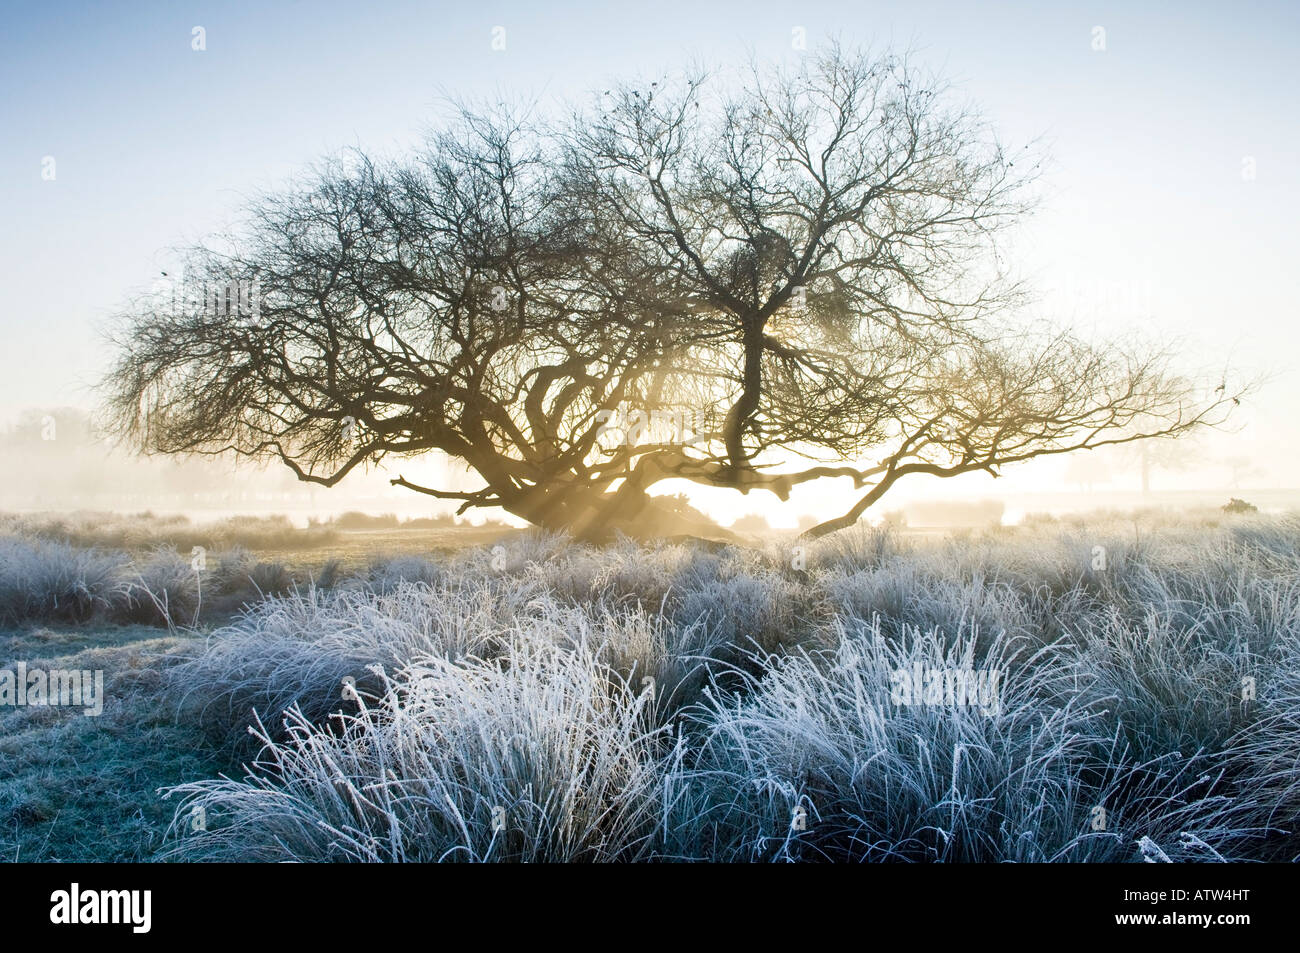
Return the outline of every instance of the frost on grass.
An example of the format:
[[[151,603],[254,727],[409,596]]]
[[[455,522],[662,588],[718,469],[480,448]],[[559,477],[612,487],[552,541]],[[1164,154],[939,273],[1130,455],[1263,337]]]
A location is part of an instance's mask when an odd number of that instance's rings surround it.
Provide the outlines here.
[[[508,662],[428,656],[391,677],[379,673],[380,691],[375,697],[359,693],[356,713],[336,716],[328,728],[311,724],[296,707],[287,713],[288,737],[274,743],[259,724],[255,729],[267,747],[247,779],[194,782],[173,790],[183,799],[177,817],[204,816],[211,830],[179,840],[173,855],[185,859],[409,861],[607,861],[640,859],[648,855],[655,826],[660,752],[666,743],[664,730],[650,727],[643,711],[648,695],[637,693],[585,648],[564,649],[534,640],[508,645]]]
[[[168,667],[162,690],[171,709],[248,763],[248,773],[180,786],[172,856],[262,859],[1095,861],[1297,859],[1300,809],[1300,522],[1218,514],[1198,523],[1155,518],[1049,522],[962,539],[908,541],[885,529],[836,535],[809,548],[794,571],[786,543],[708,551],[688,545],[588,547],[542,533],[445,557],[391,560],[326,585],[271,586],[238,617],[202,638],[186,662]],[[118,556],[17,537],[0,545],[0,604],[11,616],[93,612],[121,597],[126,572],[188,608],[178,559],[164,550],[124,570]],[[994,715],[969,706],[897,704],[891,696],[896,671],[917,669],[1000,671],[1000,702]],[[208,817],[207,831],[191,831],[187,821],[196,806]]]

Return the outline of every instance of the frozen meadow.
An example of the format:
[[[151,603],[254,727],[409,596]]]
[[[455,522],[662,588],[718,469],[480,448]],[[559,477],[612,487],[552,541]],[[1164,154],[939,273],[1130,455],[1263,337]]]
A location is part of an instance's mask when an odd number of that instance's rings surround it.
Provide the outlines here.
[[[57,711],[9,710],[0,787],[0,847],[21,858],[312,861],[990,861],[1295,860],[1300,850],[1300,520],[1210,513],[1035,521],[1023,526],[923,540],[865,526],[810,544],[773,536],[757,547],[632,543],[593,548],[556,535],[523,532],[494,543],[329,565],[259,560],[244,544],[214,548],[201,572],[161,529],[134,547],[101,545],[33,519],[9,518],[0,537],[0,668],[41,658],[109,670],[105,717],[74,719]],[[76,783],[96,762],[127,791],[87,798]],[[141,730],[150,733],[151,767],[126,769]],[[94,845],[66,830],[89,819],[110,833]]]

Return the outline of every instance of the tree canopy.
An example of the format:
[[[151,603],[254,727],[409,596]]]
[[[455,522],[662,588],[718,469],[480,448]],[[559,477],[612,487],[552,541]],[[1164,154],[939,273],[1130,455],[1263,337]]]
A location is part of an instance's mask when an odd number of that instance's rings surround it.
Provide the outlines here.
[[[330,486],[365,464],[439,450],[465,462],[484,483],[471,491],[394,483],[469,507],[500,507],[533,523],[594,536],[673,520],[646,492],[668,478],[787,498],[795,485],[821,479],[850,479],[863,495],[845,514],[807,530],[815,537],[852,524],[902,477],[991,471],[1038,456],[1181,433],[1221,422],[1241,391],[1211,390],[1175,372],[1169,352],[1118,342],[1096,342],[1024,317],[1028,296],[1004,266],[999,240],[1029,209],[1037,159],[1030,147],[1009,151],[945,85],[899,56],[834,48],[789,70],[753,67],[744,82],[728,84],[702,73],[614,86],[560,120],[525,111],[464,108],[413,157],[381,161],[356,150],[320,165],[303,183],[252,202],[247,223],[230,242],[188,249],[185,272],[200,286],[240,289],[227,296],[150,294],[133,303],[114,338],[116,360],[104,384],[113,425],[148,451],[167,453],[233,453],[279,459],[301,479]]]

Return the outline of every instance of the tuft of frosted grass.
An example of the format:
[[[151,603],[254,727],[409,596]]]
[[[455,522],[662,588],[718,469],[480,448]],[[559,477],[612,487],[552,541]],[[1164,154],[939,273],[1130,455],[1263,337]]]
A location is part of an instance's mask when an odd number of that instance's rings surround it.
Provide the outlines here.
[[[911,553],[914,547],[894,528],[885,523],[875,526],[860,523],[806,545],[810,556],[808,568],[818,570],[837,570],[848,573],[885,566]]]
[[[428,656],[390,677],[381,674],[377,697],[361,696],[356,713],[339,715],[329,727],[315,726],[296,709],[290,710],[288,735],[279,742],[257,726],[264,753],[245,779],[198,781],[171,789],[180,799],[173,834],[201,808],[208,830],[180,835],[169,856],[183,860],[330,861],[626,861],[646,858],[655,834],[664,731],[649,727],[642,709],[647,701],[585,647],[564,649],[543,641],[521,640],[508,646],[508,662]]]
[[[1080,627],[1078,653],[1073,663],[1080,674],[1080,694],[1108,710],[1108,719],[1120,728],[1136,753],[1153,758],[1167,752],[1219,751],[1246,722],[1249,713],[1242,701],[1242,676],[1251,666],[1246,644],[1240,640],[1219,641],[1197,626],[1181,626],[1159,606],[1153,605],[1141,623],[1133,625],[1114,615],[1106,625]]]
[[[192,566],[190,557],[165,544],[133,557],[122,551],[81,547],[39,535],[23,536],[0,536],[0,621],[15,622],[62,620],[82,623],[91,620],[168,625],[194,625],[201,604],[221,595],[225,604],[250,603],[291,591],[295,582],[287,566],[278,561],[261,561],[240,546],[213,554],[212,569],[198,574]],[[43,522],[39,528],[53,533]],[[3,521],[13,526],[14,517]]]
[[[129,582],[128,591],[132,600],[132,615],[140,622],[173,625],[194,624],[202,596],[202,584],[199,576],[192,567],[190,558],[183,556],[171,547],[159,547],[137,564],[135,577]]]
[[[1234,518],[1228,527],[1228,531],[1233,539],[1260,555],[1266,561],[1279,568],[1300,569],[1300,514],[1293,513],[1283,517],[1252,516]]]
[[[381,593],[393,590],[405,582],[416,582],[434,585],[446,577],[441,568],[427,558],[414,555],[406,555],[373,562],[367,576],[366,583],[370,589]]]
[[[539,585],[558,599],[580,605],[594,601],[635,603],[655,610],[699,582],[715,579],[719,575],[718,558],[686,545],[643,546],[625,537],[603,549],[576,543],[561,535],[534,531],[493,547],[457,554],[451,566],[465,575],[492,575],[502,578],[526,579]]]
[[[128,604],[127,573],[129,558],[123,553],[78,548],[66,543],[13,537],[0,537],[0,620],[12,622],[59,619],[82,621]]]
[[[1300,860],[1300,633],[1291,628],[1279,638],[1269,656],[1251,658],[1242,670],[1256,679],[1257,701],[1243,705],[1254,717],[1232,740],[1227,747],[1231,768],[1237,772],[1243,799],[1240,812],[1254,819],[1263,827],[1280,835],[1263,859],[1293,862]]]
[[[801,615],[801,595],[795,583],[774,574],[764,576],[742,574],[710,582],[682,593],[675,614],[679,624],[703,627],[713,642],[736,647],[743,655],[755,647],[767,654],[785,648],[792,648],[809,640],[811,627]]]
[[[1031,636],[1040,628],[1033,601],[1006,582],[978,571],[969,579],[947,577],[913,562],[886,568],[866,569],[850,573],[835,568],[819,579],[833,612],[849,624],[856,622],[870,624],[878,618],[887,636],[898,639],[906,638],[908,631],[937,629],[951,633],[973,626],[987,632],[1004,632],[1013,636]]]
[[[538,567],[547,565],[554,559],[565,558],[576,552],[590,551],[590,547],[586,547],[576,543],[567,534],[535,529],[512,536],[509,540],[489,546],[464,548],[452,556],[449,566],[462,576],[515,575],[529,573]]]
[[[833,653],[801,653],[773,661],[747,695],[713,694],[686,718],[692,739],[665,780],[664,851],[675,857],[730,861],[813,860],[1039,861],[1128,859],[1137,837],[1169,838],[1190,830],[1201,844],[1229,843],[1244,832],[1225,826],[1226,800],[1211,793],[1190,764],[1137,764],[1107,735],[1103,719],[1080,700],[1070,700],[1068,646],[1029,649],[1001,636],[977,654],[977,632],[949,639],[936,632],[913,634],[906,644],[888,640],[874,627],[847,634]],[[1002,671],[999,711],[991,715],[977,707],[892,704],[890,673],[911,667],[968,668],[981,665]],[[1108,811],[1103,832],[1091,828],[1098,805]]]
[[[491,577],[454,580],[434,585],[401,581],[386,590],[308,588],[285,597],[270,598],[249,608],[235,622],[212,633],[200,654],[169,669],[167,678],[181,716],[199,723],[219,742],[248,746],[244,728],[258,717],[276,737],[290,708],[311,724],[321,724],[345,705],[342,682],[350,677],[361,691],[378,689],[370,668],[376,664],[390,671],[416,658],[434,655],[454,660],[468,656],[493,660],[520,639],[590,652],[624,679],[650,691],[652,710],[667,715],[693,700],[718,665],[723,646],[700,626],[676,626],[638,606],[602,603],[587,608],[567,605],[535,587]]]
[[[294,588],[294,580],[287,566],[279,561],[261,561],[252,552],[240,545],[236,545],[218,554],[216,564],[211,573],[211,583],[214,590],[226,596],[243,599],[246,603],[257,601],[269,596],[282,595]]]
[[[531,613],[510,628],[512,637],[590,653],[647,698],[647,715],[658,724],[671,720],[679,710],[697,701],[705,685],[730,670],[733,647],[700,624],[678,625],[635,604],[602,602],[586,608],[536,601],[532,606],[546,610]]]
[[[313,723],[321,723],[343,703],[343,679],[352,677],[362,689],[375,687],[368,667],[376,664],[392,668],[418,656],[436,653],[452,658],[474,653],[490,655],[498,653],[504,631],[526,613],[533,594],[524,587],[504,591],[482,580],[435,588],[422,583],[401,582],[381,594],[365,590],[324,590],[313,586],[254,604],[232,623],[213,632],[199,655],[168,670],[168,681],[184,717],[194,719],[217,738],[246,744],[245,728],[256,714],[278,732],[283,714],[291,708]]]

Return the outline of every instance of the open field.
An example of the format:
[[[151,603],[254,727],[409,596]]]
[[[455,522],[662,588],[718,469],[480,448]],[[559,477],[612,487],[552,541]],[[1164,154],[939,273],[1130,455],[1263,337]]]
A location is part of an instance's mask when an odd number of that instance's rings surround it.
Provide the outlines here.
[[[80,708],[0,704],[0,857],[24,860],[831,860],[988,861],[1295,860],[1300,854],[1300,518],[1226,515],[1208,511],[1189,515],[1093,516],[941,537],[861,527],[806,546],[779,534],[748,547],[687,542],[589,547],[537,532],[455,529],[343,531],[200,527],[153,518],[55,528],[35,518],[6,518],[0,537],[0,668],[103,670],[103,715],[85,718]],[[194,570],[189,547],[205,546],[206,563]]]

